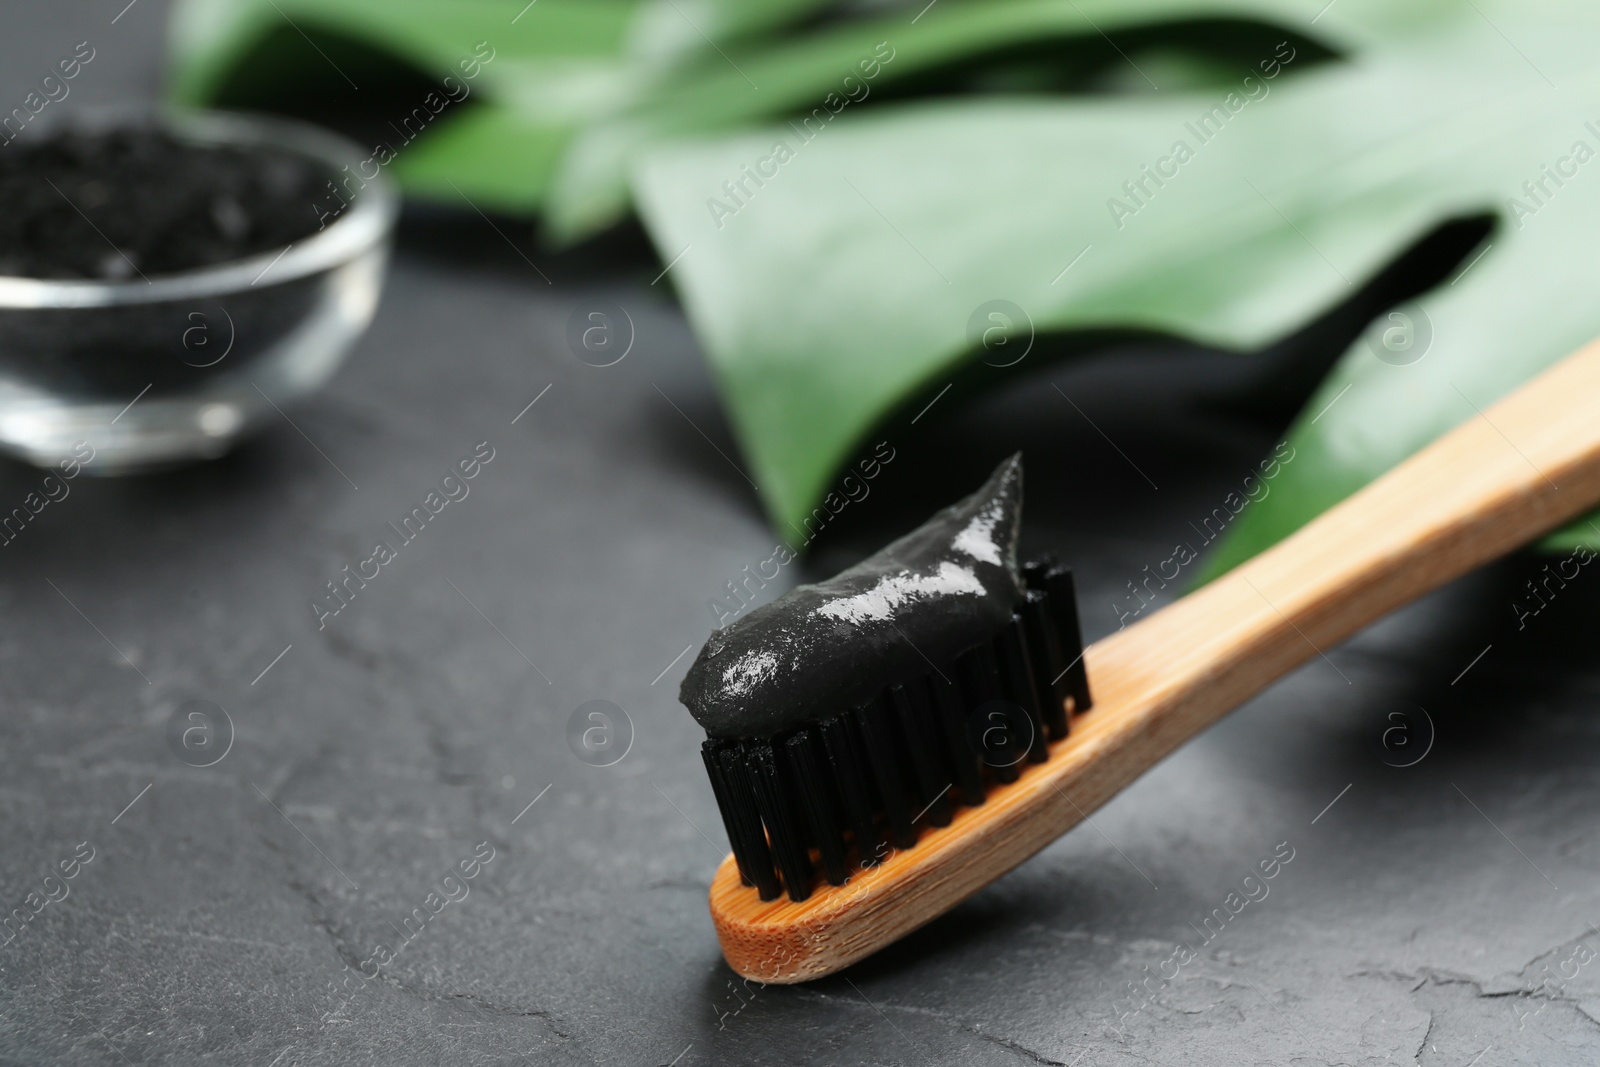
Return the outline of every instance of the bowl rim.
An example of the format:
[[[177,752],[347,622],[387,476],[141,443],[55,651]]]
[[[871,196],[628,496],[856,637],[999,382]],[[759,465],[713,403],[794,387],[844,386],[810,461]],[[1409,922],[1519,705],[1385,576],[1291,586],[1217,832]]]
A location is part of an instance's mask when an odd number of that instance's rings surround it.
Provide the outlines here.
[[[364,187],[353,197],[351,206],[326,227],[282,247],[244,258],[145,279],[110,281],[86,279],[52,279],[0,275],[0,309],[34,309],[108,307],[216,297],[255,287],[271,270],[270,287],[311,276],[354,259],[390,237],[399,209],[399,197],[390,178],[380,170],[374,179],[356,172]],[[272,115],[163,106],[85,108],[66,115],[40,132],[43,137],[60,128],[95,131],[155,125],[186,140],[202,144],[275,148],[315,159],[336,172],[346,167],[356,168],[365,155],[354,141],[311,123]]]

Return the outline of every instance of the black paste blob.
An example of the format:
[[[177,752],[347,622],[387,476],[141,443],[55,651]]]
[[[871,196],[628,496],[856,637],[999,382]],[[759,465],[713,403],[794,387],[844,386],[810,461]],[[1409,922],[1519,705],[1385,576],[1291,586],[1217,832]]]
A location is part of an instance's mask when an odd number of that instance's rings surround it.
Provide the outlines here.
[[[820,584],[801,586],[710,635],[680,687],[680,700],[713,738],[767,737],[831,716],[868,699],[889,683],[932,672],[931,661],[947,672],[953,657],[993,637],[1024,596],[1015,556],[1022,499],[1022,461],[1019,453],[1004,461],[976,493],[949,507],[865,561]]]

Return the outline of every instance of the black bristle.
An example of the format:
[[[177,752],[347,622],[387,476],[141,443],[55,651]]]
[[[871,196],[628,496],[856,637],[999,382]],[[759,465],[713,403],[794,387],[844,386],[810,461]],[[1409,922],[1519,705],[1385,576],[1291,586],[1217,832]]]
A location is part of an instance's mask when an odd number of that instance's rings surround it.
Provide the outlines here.
[[[845,827],[837,800],[832,794],[829,778],[824,772],[825,760],[819,730],[807,727],[789,738],[780,748],[784,758],[783,777],[798,794],[821,859],[824,875],[832,885],[843,885],[849,875],[844,838]]]
[[[945,754],[945,763],[954,773],[954,792],[961,805],[978,806],[984,802],[984,789],[980,759],[969,735],[965,709],[959,688],[951,678],[941,677],[930,679],[928,689],[931,694]]]
[[[736,858],[745,874],[754,885],[762,900],[773,900],[783,891],[774,869],[767,838],[763,830],[754,784],[744,756],[743,745],[738,742],[723,742],[715,756],[729,803],[731,817],[725,817],[725,823]]]
[[[1044,553],[1024,562],[1021,567],[1024,584],[1028,589],[1043,589],[1045,575],[1053,568],[1059,568],[1063,566],[1053,553]]]
[[[767,832],[772,851],[790,898],[797,901],[804,900],[810,895],[815,875],[810,860],[799,806],[781,781],[775,753],[771,744],[766,742],[750,742],[746,749],[746,762],[751,771],[757,801]]]
[[[864,755],[870,768],[880,806],[886,817],[889,839],[896,848],[910,848],[915,844],[916,832],[912,824],[913,810],[907,794],[906,778],[903,772],[896,724],[885,693],[853,710],[861,727],[866,743]]]
[[[828,762],[844,808],[845,819],[854,837],[859,865],[865,867],[875,866],[880,861],[882,840],[878,831],[858,728],[851,717],[842,715],[821,723],[821,731]]]
[[[957,658],[956,666],[966,706],[972,710],[968,716],[968,738],[992,777],[1008,785],[1017,779],[1023,754],[1017,747],[1027,728],[1017,722],[1022,716],[1016,705],[1006,700],[994,651],[990,645],[984,644],[969,650]]]
[[[736,820],[733,807],[717,756],[718,752],[730,742],[708,738],[702,745],[702,758],[710,780],[714,796],[730,839],[730,843],[743,885],[750,886],[754,884],[749,871],[750,862],[744,844],[732,830]]]
[[[1054,620],[1050,613],[1048,595],[1041,590],[1030,588],[1021,609],[1025,633],[1036,684],[1039,688],[1042,704],[1041,710],[1050,738],[1057,741],[1069,732],[1069,720],[1065,708],[1065,700],[1068,695],[1066,674],[1071,662],[1063,653]]]
[[[969,709],[976,709],[991,701],[1004,699],[1005,694],[991,644],[983,644],[970,649],[957,658],[956,665],[960,684]]]
[[[788,734],[766,739],[708,739],[701,752],[742,880],[769,901],[786,891],[795,902],[809,898],[820,874],[836,887],[849,880],[851,858],[864,868],[883,861],[887,842],[900,849],[916,845],[919,825],[949,826],[956,807],[982,805],[988,786],[1017,781],[1026,763],[1047,761],[1050,742],[1067,736],[1072,712],[1087,711],[1090,700],[1071,570],[1047,556],[1024,565],[1025,595],[1008,624],[983,643],[925,673],[893,682],[866,703]]]
[[[994,642],[996,657],[1007,699],[1021,708],[1026,718],[1026,732],[1017,740],[1031,763],[1042,763],[1047,759],[1046,739],[1039,698],[1034,681],[1034,674],[1027,650],[1020,613],[1013,612],[1011,624],[1003,629]]]
[[[950,824],[951,813],[948,795],[952,779],[941,758],[937,726],[934,720],[932,702],[925,679],[915,677],[909,683],[892,685],[888,691],[889,701],[899,722],[901,736],[906,744],[918,789],[920,807],[930,825],[943,826]]]
[[[1050,612],[1054,620],[1058,640],[1063,651],[1068,654],[1071,665],[1061,680],[1063,698],[1071,697],[1075,714],[1087,711],[1092,705],[1086,669],[1082,656],[1083,644],[1076,602],[1075,586],[1071,570],[1059,563],[1046,569],[1043,578],[1043,588],[1047,595]]]

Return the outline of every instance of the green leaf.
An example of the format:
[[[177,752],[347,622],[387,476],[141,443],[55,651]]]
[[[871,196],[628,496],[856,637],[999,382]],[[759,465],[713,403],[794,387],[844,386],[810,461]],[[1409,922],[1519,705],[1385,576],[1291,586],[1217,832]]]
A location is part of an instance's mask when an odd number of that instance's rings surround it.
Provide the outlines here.
[[[180,0],[174,7],[170,29],[174,70],[174,94],[178,99],[198,103],[214,99],[232,67],[267,36],[280,33],[300,38],[303,50],[292,69],[276,72],[282,85],[323,63],[309,39],[328,34],[363,41],[430,75],[450,73],[461,58],[472,56],[478,42],[488,42],[498,56],[514,61],[499,68],[573,59],[614,60],[624,49],[639,5],[629,0],[540,0],[513,23],[522,5],[511,0],[453,0],[448,5],[422,0],[200,0]]]
[[[568,126],[543,120],[505,107],[477,107],[444,119],[423,139],[397,157],[393,172],[409,195],[460,206],[463,193],[480,209],[513,214],[536,214],[572,134]]]
[[[1369,337],[1351,347],[1290,431],[1295,457],[1233,523],[1207,565],[1212,574],[1267,546],[1600,330],[1588,299],[1596,162],[1554,186],[1541,167],[1569,161],[1575,141],[1600,151],[1600,94],[1587,52],[1600,20],[1590,6],[1564,0],[1343,0],[1292,11],[1274,0],[943,0],[934,7],[846,5],[830,0],[361,0],[179,0],[174,17],[175,97],[190,102],[275,98],[338,82],[345,64],[378,78],[385,64],[438,80],[484,40],[495,49],[467,104],[447,113],[400,153],[392,168],[410,194],[541,216],[557,239],[574,240],[622,219],[636,200],[711,360],[769,512],[782,528],[802,525],[849,454],[888,419],[953,382],[978,386],[1007,372],[981,363],[968,319],[990,299],[1019,304],[1040,334],[1031,361],[1071,357],[1115,334],[1161,333],[1247,353],[1303,328],[1447,218],[1498,212],[1502,225],[1464,275],[1404,311],[1430,328],[1432,345],[1417,363],[1381,362]],[[1280,39],[1296,54],[1275,79],[1262,76]],[[839,105],[847,75],[869,86],[868,100]],[[860,64],[882,44],[894,54],[870,79]],[[1159,182],[1143,168],[1171,166],[1178,141],[1190,154]],[[1579,523],[1561,537],[1600,543],[1600,530]],[[1547,185],[1518,207],[1524,180]]]
[[[480,205],[510,211],[536,212],[562,154],[577,128],[628,103],[667,56],[646,60],[631,56],[636,24],[645,5],[638,0],[539,0],[533,5],[505,0],[454,0],[447,5],[413,0],[180,0],[172,14],[173,98],[184,104],[278,106],[302,99],[312,86],[311,111],[359,110],[398,120],[422,99],[394,99],[388,89],[406,72],[438,84],[449,74],[467,87],[471,95],[398,151],[393,170],[408,193],[435,198],[467,196]]]
[[[1137,36],[1179,19],[1268,17],[1276,5],[1248,0],[1219,4],[1214,0],[1168,0],[1131,4],[1107,0],[976,0],[947,0],[930,14],[911,23],[902,9],[780,42],[756,41],[705,54],[672,70],[631,105],[584,127],[563,162],[547,206],[553,235],[565,242],[587,236],[622,219],[631,207],[627,176],[632,161],[659,141],[750,126],[777,117],[820,120],[839,99],[860,97],[858,107],[871,106],[872,97],[911,90],[942,91],[964,72],[969,86],[984,81],[969,68],[982,57],[994,57],[996,69],[984,71],[990,81],[1009,65],[1011,78],[997,87],[1016,89],[1019,67],[1035,68],[1034,90],[1085,89],[1109,64],[1116,73],[1128,74],[1101,31]],[[1207,80],[1225,82],[1216,66],[1196,67],[1193,56],[1180,57],[1190,65],[1181,71],[1173,56],[1155,53],[1145,63],[1158,64],[1166,89]],[[1153,89],[1142,66],[1132,88]],[[1182,36],[1201,36],[1202,27],[1190,24]],[[1225,69],[1235,76],[1242,63],[1236,59]]]
[[[1600,199],[1570,187],[1547,199],[1536,217],[1513,218],[1508,199],[1581,140],[1600,150],[1585,121],[1600,117],[1600,87],[1584,55],[1596,15],[1573,3],[1495,4],[1419,4],[1401,13],[1346,1],[1302,33],[1324,32],[1350,54],[1342,63],[1276,79],[1203,138],[1194,123],[1227,98],[1216,90],[1120,99],[927,103],[844,112],[809,142],[788,126],[711,141],[661,146],[637,168],[635,195],[664,260],[683,254],[671,273],[712,362],[766,506],[781,529],[803,523],[842,464],[884,418],[976,364],[967,318],[996,297],[1021,306],[1041,332],[1156,331],[1239,351],[1262,347],[1338,303],[1403,249],[1447,218],[1497,212],[1506,220],[1467,275],[1419,302],[1435,328],[1432,347],[1422,361],[1400,368],[1379,361],[1364,342],[1352,347],[1294,429],[1295,458],[1272,483],[1272,494],[1244,511],[1212,565],[1220,569],[1274,541],[1600,331],[1592,290]],[[782,141],[794,157],[736,201],[721,191]],[[1159,188],[1141,168],[1162,165],[1180,140],[1193,152]],[[1600,181],[1600,160],[1567,181]],[[1143,197],[1123,191],[1143,180]]]

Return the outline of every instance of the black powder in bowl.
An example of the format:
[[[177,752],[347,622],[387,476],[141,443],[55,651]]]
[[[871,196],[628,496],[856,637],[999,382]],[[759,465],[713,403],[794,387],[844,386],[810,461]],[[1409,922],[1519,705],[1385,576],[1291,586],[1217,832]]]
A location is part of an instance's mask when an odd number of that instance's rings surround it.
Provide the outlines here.
[[[154,125],[100,130],[66,128],[29,143],[20,141],[0,148],[0,276],[111,281],[157,277],[241,259],[281,248],[319,228],[315,204],[323,199],[333,172],[313,158],[265,148],[191,144]]]

